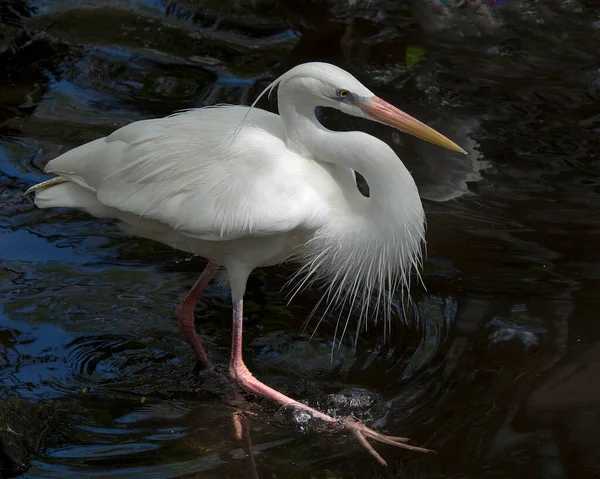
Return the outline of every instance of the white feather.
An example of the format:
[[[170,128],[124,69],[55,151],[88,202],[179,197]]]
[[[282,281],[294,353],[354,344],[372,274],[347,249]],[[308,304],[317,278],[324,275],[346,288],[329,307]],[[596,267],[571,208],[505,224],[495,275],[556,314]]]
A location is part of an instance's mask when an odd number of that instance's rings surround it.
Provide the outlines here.
[[[390,321],[394,288],[408,289],[410,274],[420,265],[425,223],[421,202],[413,179],[395,153],[382,141],[361,132],[338,133],[327,130],[315,119],[314,110],[318,105],[331,106],[362,117],[362,110],[328,99],[338,88],[344,88],[365,99],[373,94],[347,72],[327,64],[307,64],[294,68],[270,85],[265,91],[278,86],[279,116],[254,107],[222,106],[191,110],[161,119],[139,121],[72,150],[49,162],[45,170],[68,182],[36,191],[36,204],[43,208],[59,206],[76,207],[96,216],[117,218],[126,232],[143,236],[205,257],[227,268],[234,296],[244,292],[246,277],[253,269],[290,259],[300,262],[298,289],[322,280],[328,285],[325,294],[331,307],[344,303],[358,307],[361,320],[373,313]],[[370,185],[370,198],[363,197],[357,189],[353,170],[362,174]],[[377,293],[372,309],[368,303],[373,291]]]

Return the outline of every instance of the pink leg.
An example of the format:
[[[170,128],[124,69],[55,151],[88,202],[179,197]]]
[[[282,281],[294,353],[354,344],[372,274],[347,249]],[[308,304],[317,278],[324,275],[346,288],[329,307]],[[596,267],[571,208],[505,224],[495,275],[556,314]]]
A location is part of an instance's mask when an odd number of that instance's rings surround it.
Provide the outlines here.
[[[180,329],[191,346],[202,369],[212,369],[213,365],[209,359],[204,348],[199,339],[195,328],[194,319],[194,313],[195,307],[215,273],[219,269],[219,265],[209,262],[192,288],[176,309],[176,315]]]
[[[252,375],[244,363],[242,357],[243,304],[243,299],[233,305],[233,325],[232,352],[229,370],[231,376],[242,388],[252,393],[257,394],[272,400],[280,404],[310,413],[312,417],[317,418],[329,424],[342,426],[352,432],[359,441],[381,464],[386,465],[385,461],[375,450],[366,439],[370,439],[398,447],[423,452],[431,452],[430,450],[405,444],[409,439],[398,437],[386,436],[376,432],[351,418],[337,419],[320,412],[284,395],[261,382]]]

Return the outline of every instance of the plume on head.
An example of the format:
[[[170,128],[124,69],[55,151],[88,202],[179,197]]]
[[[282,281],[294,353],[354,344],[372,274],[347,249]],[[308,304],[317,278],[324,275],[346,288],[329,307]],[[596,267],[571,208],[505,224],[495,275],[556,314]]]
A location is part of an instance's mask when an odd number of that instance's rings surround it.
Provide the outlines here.
[[[232,137],[232,143],[241,130],[246,119],[261,98],[266,94],[270,97],[273,90],[281,84],[298,77],[312,78],[332,84],[338,84],[344,87],[352,87],[354,91],[360,92],[366,96],[370,96],[373,94],[350,73],[332,64],[320,62],[309,62],[295,66],[271,82],[258,96],[250,106],[247,112],[236,129]]]

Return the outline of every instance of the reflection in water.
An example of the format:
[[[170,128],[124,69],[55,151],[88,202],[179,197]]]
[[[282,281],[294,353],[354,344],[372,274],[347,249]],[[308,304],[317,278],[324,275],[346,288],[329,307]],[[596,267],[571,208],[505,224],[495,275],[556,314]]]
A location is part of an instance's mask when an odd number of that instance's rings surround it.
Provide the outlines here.
[[[600,277],[599,235],[600,169],[597,159],[600,110],[598,6],[591,0],[509,1],[500,6],[454,8],[433,2],[275,2],[268,0],[249,2],[32,0],[0,3],[0,59],[5,73],[0,82],[0,394],[44,403],[56,411],[56,423],[42,435],[42,449],[29,471],[29,477],[381,477],[588,477],[598,470],[597,412],[598,300]],[[246,355],[258,377],[293,396],[336,414],[355,414],[386,433],[406,436],[439,452],[437,456],[415,456],[383,449],[391,471],[375,470],[370,457],[342,435],[325,438],[270,404],[249,402],[241,418],[226,385],[193,372],[193,359],[176,326],[172,311],[203,265],[200,261],[151,242],[123,237],[113,225],[73,211],[37,211],[21,193],[43,177],[43,164],[65,150],[108,133],[129,121],[169,114],[174,110],[219,102],[248,103],[276,76],[299,62],[328,60],[352,71],[375,92],[468,148],[464,159],[380,126],[325,113],[323,123],[334,129],[358,128],[382,138],[398,152],[416,178],[428,215],[428,257],[423,278],[428,292],[414,288],[419,310],[408,312],[385,342],[376,327],[360,338],[354,355],[351,337],[330,357],[333,322],[324,321],[311,342],[301,328],[319,295],[311,290],[287,306],[279,292],[291,271],[285,267],[258,272],[249,283]],[[196,313],[198,326],[216,365],[228,362],[230,309],[227,291],[213,284]],[[260,105],[275,109],[266,99]]]

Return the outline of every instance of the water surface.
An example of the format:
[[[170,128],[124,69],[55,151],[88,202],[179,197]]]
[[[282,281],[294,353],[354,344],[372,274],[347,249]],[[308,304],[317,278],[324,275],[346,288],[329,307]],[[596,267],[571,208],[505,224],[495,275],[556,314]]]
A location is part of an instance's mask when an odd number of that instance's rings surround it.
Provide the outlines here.
[[[131,0],[34,0],[1,3],[0,158],[0,396],[50,404],[58,413],[26,478],[136,477],[253,477],[584,478],[600,473],[599,413],[600,389],[594,385],[600,371],[600,161],[600,9],[594,1],[506,1],[504,5],[456,8],[432,1],[378,2]],[[313,428],[262,400],[247,405],[244,440],[233,434],[237,408],[228,403],[229,388],[208,376],[195,373],[192,353],[178,331],[173,310],[202,269],[204,261],[145,240],[125,237],[112,223],[67,210],[38,210],[21,193],[45,177],[42,165],[63,151],[104,135],[132,121],[165,115],[180,109],[224,102],[249,104],[271,80],[299,62],[330,61],[352,72],[377,94],[439,130],[467,149],[468,157],[453,154],[375,124],[324,111],[324,123],[336,129],[360,128],[390,143],[416,178],[428,217],[428,252],[423,287],[412,291],[419,306],[405,326],[400,318],[387,342],[375,328],[359,338],[357,354],[352,354],[353,335],[330,357],[333,322],[323,324],[310,342],[301,327],[320,294],[309,290],[288,306],[281,289],[292,271],[288,266],[258,271],[250,280],[247,299],[246,359],[258,378],[294,397],[334,414],[353,414],[389,434],[410,436],[416,444],[436,449],[438,455],[418,455],[378,445],[390,468],[383,469],[349,437],[319,435]],[[216,364],[227,365],[231,314],[227,289],[214,284],[196,310],[197,324]],[[263,100],[261,106],[275,111],[275,102]],[[251,446],[256,453],[252,461],[245,452]]]

